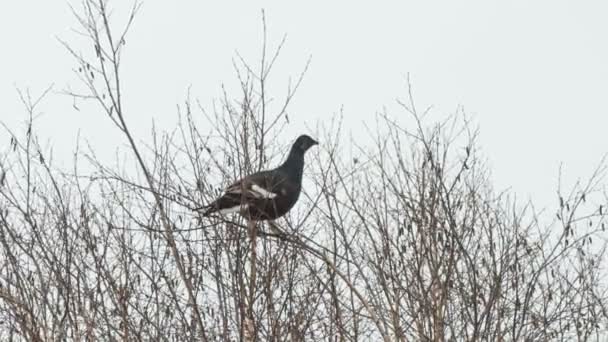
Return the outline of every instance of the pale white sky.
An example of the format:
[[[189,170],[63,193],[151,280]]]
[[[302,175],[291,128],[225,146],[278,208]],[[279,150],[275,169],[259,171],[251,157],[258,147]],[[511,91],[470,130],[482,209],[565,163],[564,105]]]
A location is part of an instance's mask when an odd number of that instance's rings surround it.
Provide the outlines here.
[[[389,2],[309,1],[296,4],[283,1],[223,1],[219,2],[146,0],[127,41],[123,66],[128,119],[140,138],[146,138],[153,117],[159,126],[170,129],[176,124],[176,103],[183,101],[188,86],[192,85],[192,95],[207,104],[218,95],[221,83],[235,84],[232,62],[236,49],[253,63],[259,55],[261,36],[260,10],[265,8],[271,43],[276,43],[286,33],[288,40],[272,80],[276,89],[283,90],[289,76],[298,74],[311,54],[312,58],[310,69],[290,111],[292,122],[284,137],[286,143],[317,119],[336,112],[343,106],[349,128],[357,134],[363,131],[361,121],[369,121],[384,106],[394,110],[394,99],[405,95],[405,75],[410,74],[419,106],[434,105],[438,118],[462,105],[480,126],[482,151],[489,159],[496,185],[500,188],[511,186],[523,198],[530,196],[546,204],[553,203],[559,163],[563,161],[568,179],[588,176],[608,149],[605,131],[608,125],[608,3],[604,1],[519,0],[503,1],[395,1]],[[0,14],[0,120],[15,128],[25,118],[14,87],[28,87],[37,93],[53,82],[58,91],[75,82],[70,69],[76,65],[55,37],[75,41],[70,29],[77,26],[65,1],[21,0],[5,3]],[[58,158],[67,158],[73,150],[78,130],[104,155],[109,157],[123,140],[105,117],[85,105],[80,112],[73,109],[69,98],[53,94],[41,108],[45,114],[37,121],[43,137],[51,142]],[[117,0],[113,2],[116,11],[127,10],[129,1]],[[8,138],[0,134],[0,141],[8,144]]]

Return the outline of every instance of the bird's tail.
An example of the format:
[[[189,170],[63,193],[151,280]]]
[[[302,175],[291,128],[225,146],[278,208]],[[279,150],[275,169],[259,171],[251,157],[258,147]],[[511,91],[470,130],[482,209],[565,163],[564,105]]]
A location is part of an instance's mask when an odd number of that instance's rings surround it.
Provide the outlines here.
[[[207,217],[214,212],[218,211],[217,210],[214,205],[208,205],[194,209],[194,211],[199,212],[203,217]]]

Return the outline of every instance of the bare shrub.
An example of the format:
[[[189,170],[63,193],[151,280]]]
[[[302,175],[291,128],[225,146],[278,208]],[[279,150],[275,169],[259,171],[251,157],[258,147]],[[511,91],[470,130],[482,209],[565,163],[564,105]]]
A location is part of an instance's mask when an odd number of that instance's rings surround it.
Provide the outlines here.
[[[410,91],[399,112],[377,115],[378,126],[370,129],[373,146],[343,138],[340,116],[318,129],[322,149],[307,166],[305,190],[296,208],[285,219],[254,225],[236,217],[201,219],[194,209],[213,199],[227,182],[257,170],[273,167],[282,156],[278,134],[288,124],[287,109],[305,73],[300,73],[281,101],[267,94],[268,76],[284,43],[271,50],[264,39],[262,60],[257,69],[240,59],[235,67],[242,93],[236,96],[226,94],[211,112],[189,98],[179,108],[179,126],[171,132],[154,131],[145,144],[132,135],[123,103],[120,63],[125,37],[139,7],[134,5],[123,29],[114,25],[105,1],[84,0],[82,9],[75,9],[82,31],[93,47],[89,55],[65,43],[77,63],[76,71],[82,82],[80,89],[65,91],[76,99],[95,102],[121,133],[129,146],[117,165],[103,164],[91,149],[76,147],[73,170],[59,170],[36,138],[34,116],[42,99],[21,94],[27,117],[24,133],[5,128],[11,140],[0,156],[0,339],[6,340],[200,340],[465,341],[599,340],[606,336],[605,254],[605,162],[585,181],[568,191],[558,189],[556,215],[539,214],[530,202],[518,203],[511,192],[496,192],[478,149],[476,130],[461,111],[437,122],[416,108]]]

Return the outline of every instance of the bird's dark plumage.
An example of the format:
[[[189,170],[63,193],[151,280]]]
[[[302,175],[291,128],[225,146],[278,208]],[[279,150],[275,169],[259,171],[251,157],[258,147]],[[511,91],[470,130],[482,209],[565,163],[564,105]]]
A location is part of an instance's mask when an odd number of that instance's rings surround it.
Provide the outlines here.
[[[304,163],[304,154],[311,147],[319,143],[307,135],[301,135],[294,143],[287,158],[282,165],[275,169],[260,172],[249,175],[227,187],[224,194],[213,202],[202,208],[204,217],[217,212],[223,213],[237,212],[251,220],[273,220],[286,214],[296,203],[300,195]]]

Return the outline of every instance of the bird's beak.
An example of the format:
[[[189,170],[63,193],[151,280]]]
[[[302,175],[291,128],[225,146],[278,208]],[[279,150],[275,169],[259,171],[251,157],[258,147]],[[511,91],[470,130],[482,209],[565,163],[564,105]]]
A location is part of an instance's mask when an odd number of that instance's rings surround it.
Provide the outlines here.
[[[313,141],[313,147],[315,145],[319,145],[318,141],[314,140]]]

